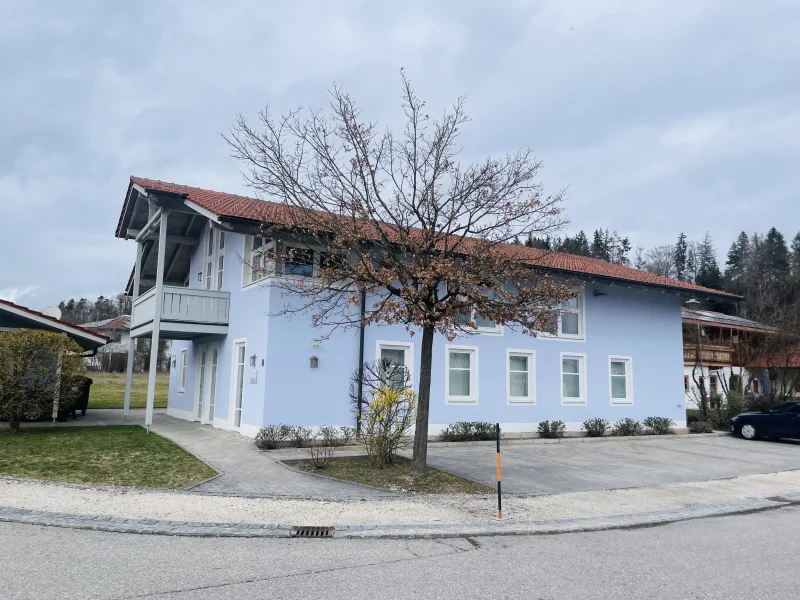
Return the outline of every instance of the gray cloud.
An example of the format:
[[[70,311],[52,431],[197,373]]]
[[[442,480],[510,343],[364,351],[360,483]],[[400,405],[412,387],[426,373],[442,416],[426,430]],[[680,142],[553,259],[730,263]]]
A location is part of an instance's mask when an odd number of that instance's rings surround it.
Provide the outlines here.
[[[124,286],[133,259],[133,245],[112,237],[130,173],[240,193],[247,192],[219,134],[228,129],[239,111],[252,118],[268,101],[276,111],[302,104],[323,107],[333,81],[353,92],[369,118],[391,125],[399,122],[397,69],[404,66],[434,113],[465,93],[472,120],[465,132],[465,160],[532,146],[545,164],[543,179],[552,190],[569,184],[571,229],[617,228],[638,246],[671,242],[680,230],[697,239],[708,228],[723,250],[739,230],[763,230],[774,224],[791,236],[800,228],[799,200],[800,118],[796,65],[800,63],[800,6],[793,0],[734,3],[723,0],[531,0],[380,3],[357,1],[292,3],[172,1],[135,2],[6,0],[0,10],[0,202],[5,218],[0,226],[0,294],[39,308],[64,298],[113,293]]]

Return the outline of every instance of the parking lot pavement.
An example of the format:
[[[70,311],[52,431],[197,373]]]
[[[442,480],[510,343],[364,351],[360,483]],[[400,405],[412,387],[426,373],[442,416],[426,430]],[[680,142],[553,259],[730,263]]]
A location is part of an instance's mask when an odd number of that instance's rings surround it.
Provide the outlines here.
[[[504,492],[524,494],[540,494],[626,488],[722,479],[745,475],[800,469],[800,441],[747,441],[732,436],[712,437],[672,436],[663,440],[636,440],[549,444],[512,444],[502,446],[502,478]],[[496,482],[495,449],[493,445],[473,445],[438,447],[432,445],[428,451],[428,461],[431,466],[490,485]]]

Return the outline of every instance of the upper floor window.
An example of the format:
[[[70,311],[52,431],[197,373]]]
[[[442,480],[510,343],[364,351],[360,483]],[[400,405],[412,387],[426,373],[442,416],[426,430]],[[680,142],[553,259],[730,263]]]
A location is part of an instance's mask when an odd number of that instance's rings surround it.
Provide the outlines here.
[[[557,323],[554,324],[554,333],[546,332],[542,332],[541,337],[545,339],[564,339],[583,340],[585,336],[584,326],[585,318],[585,297],[584,292],[582,289],[576,296],[560,304],[557,309],[553,309],[554,312],[558,311]]]
[[[321,269],[329,267],[336,261],[342,261],[338,254],[322,250],[318,248],[284,242],[265,237],[245,236],[243,275],[243,285],[246,286],[270,277],[282,275],[289,276],[311,277],[319,275]]]

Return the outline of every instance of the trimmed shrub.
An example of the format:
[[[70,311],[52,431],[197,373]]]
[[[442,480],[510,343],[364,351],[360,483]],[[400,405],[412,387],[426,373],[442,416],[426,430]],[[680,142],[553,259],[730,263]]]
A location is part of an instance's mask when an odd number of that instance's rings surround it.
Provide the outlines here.
[[[293,426],[291,434],[291,443],[298,448],[304,448],[308,446],[312,436],[312,431],[308,428],[300,426]]]
[[[713,426],[711,422],[707,421],[694,421],[688,425],[689,431],[691,433],[713,433]]]
[[[666,435],[675,433],[671,428],[675,426],[675,422],[671,418],[663,417],[648,417],[643,420],[643,425],[657,435]]]
[[[640,435],[642,431],[642,426],[640,422],[631,418],[625,418],[617,421],[613,426],[611,431],[611,435],[616,436],[633,436]]]
[[[447,426],[440,436],[442,441],[455,442],[496,440],[496,430],[494,424],[487,422],[456,422]]]
[[[582,429],[586,431],[588,437],[603,437],[611,424],[606,420],[601,418],[593,418],[583,422]]]
[[[295,427],[283,424],[277,425],[269,425],[259,430],[254,441],[257,447],[264,450],[276,449],[285,445],[292,438]]]
[[[539,422],[538,429],[539,437],[552,439],[559,438],[563,438],[566,429],[565,424],[561,421],[551,421],[550,420]]]

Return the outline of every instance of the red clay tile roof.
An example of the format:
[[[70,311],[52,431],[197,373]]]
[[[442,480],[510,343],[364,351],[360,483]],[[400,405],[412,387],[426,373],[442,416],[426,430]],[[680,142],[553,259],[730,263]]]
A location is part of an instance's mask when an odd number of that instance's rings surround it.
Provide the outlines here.
[[[35,317],[49,321],[61,328],[67,327],[82,333],[108,340],[108,336],[101,334],[94,330],[70,323],[66,321],[49,316],[45,314],[17,304],[12,302],[0,299],[0,305],[5,305],[18,310],[29,314]]]
[[[552,270],[611,279],[621,281],[661,287],[735,299],[741,298],[729,293],[659,276],[645,271],[621,265],[613,264],[597,259],[555,252],[546,252],[533,248],[509,245],[509,250],[526,262]],[[292,209],[281,204],[220,192],[132,176],[129,180],[147,190],[186,195],[186,199],[219,217],[264,221],[271,223],[290,223]],[[125,213],[125,207],[123,207],[120,224]]]

